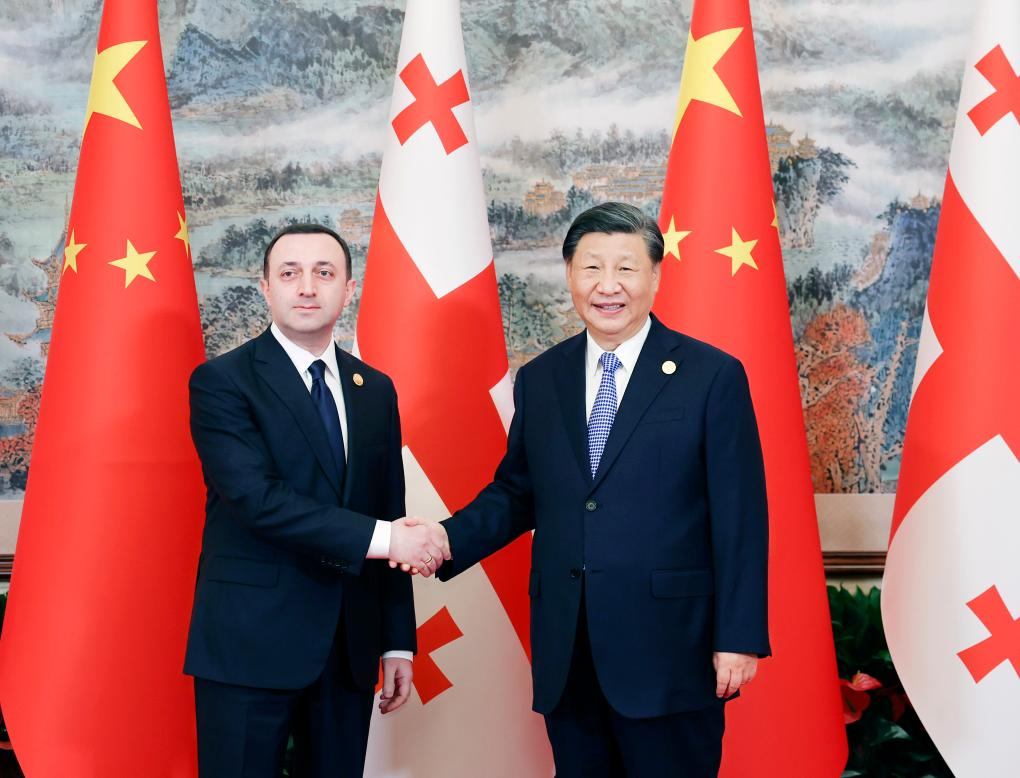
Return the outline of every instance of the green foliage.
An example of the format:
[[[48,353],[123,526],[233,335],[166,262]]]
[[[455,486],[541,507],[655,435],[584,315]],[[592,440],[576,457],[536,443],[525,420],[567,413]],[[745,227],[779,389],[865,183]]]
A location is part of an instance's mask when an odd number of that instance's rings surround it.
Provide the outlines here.
[[[849,758],[843,778],[952,778],[952,774],[935,747],[905,696],[886,642],[881,617],[879,588],[851,590],[829,586],[828,591],[839,675],[848,681],[860,672],[876,678],[882,686],[869,692],[871,701],[859,720],[848,724]]]

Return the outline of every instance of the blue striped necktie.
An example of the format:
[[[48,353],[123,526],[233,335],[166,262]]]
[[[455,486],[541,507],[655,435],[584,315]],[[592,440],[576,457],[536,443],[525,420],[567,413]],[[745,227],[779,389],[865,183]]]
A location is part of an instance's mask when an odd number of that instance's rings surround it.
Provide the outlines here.
[[[325,382],[326,363],[322,360],[316,360],[308,368],[312,378],[311,397],[323,422],[337,466],[338,480],[342,488],[345,479],[346,463],[342,428],[340,424],[338,409],[331,391]]]
[[[615,372],[622,365],[619,359],[613,352],[604,352],[599,359],[602,369],[602,377],[588,422],[588,447],[592,477],[596,473],[616,415],[618,405]]]

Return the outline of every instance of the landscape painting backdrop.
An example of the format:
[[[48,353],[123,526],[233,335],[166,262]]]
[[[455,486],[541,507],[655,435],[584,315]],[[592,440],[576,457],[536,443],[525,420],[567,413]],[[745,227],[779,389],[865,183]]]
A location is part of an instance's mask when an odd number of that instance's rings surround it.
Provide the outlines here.
[[[764,106],[815,489],[819,493],[889,493],[894,491],[971,11],[967,3],[902,0],[751,0]],[[162,40],[207,351],[212,357],[259,333],[269,321],[256,285],[264,245],[277,228],[294,220],[320,221],[337,229],[352,242],[356,277],[362,278],[401,27],[404,3],[307,0],[160,0]],[[508,349],[513,368],[580,328],[564,288],[559,246],[571,218],[591,204],[610,199],[632,202],[657,217],[692,0],[463,0],[463,27]],[[65,239],[64,232],[100,16],[100,0],[6,0],[0,8],[0,498],[19,499],[25,486]],[[350,347],[357,313],[357,301],[339,321],[337,338]]]

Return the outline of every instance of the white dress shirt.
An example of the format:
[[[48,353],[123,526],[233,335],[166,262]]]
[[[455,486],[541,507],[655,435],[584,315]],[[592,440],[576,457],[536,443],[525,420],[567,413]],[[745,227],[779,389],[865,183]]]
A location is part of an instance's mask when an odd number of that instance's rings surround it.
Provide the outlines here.
[[[613,352],[620,361],[620,365],[616,370],[614,376],[616,384],[617,408],[622,399],[651,326],[650,316],[639,331],[629,339],[618,345]],[[586,419],[590,417],[603,372],[600,359],[604,352],[588,331],[587,339],[585,381]]]
[[[347,413],[342,390],[339,379],[339,372],[335,347],[332,338],[322,354],[315,355],[288,339],[273,321],[270,328],[273,335],[280,344],[298,372],[310,393],[313,379],[309,369],[314,362],[321,359],[326,365],[324,380],[334,399],[338,412],[342,432],[345,458],[349,458]],[[388,559],[391,529],[389,521],[377,520],[366,558],[373,559]],[[383,654],[383,658],[399,658],[412,659],[414,653],[407,651],[388,651]]]

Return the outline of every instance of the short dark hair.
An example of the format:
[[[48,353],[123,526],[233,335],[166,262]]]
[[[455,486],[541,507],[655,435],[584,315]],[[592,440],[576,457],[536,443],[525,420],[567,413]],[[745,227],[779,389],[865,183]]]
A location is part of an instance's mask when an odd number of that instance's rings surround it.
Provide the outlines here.
[[[270,253],[277,242],[284,236],[294,234],[324,234],[328,235],[338,242],[342,249],[345,257],[346,271],[348,280],[352,279],[352,261],[350,249],[345,240],[335,231],[321,224],[311,223],[296,223],[284,227],[273,237],[265,249],[263,261],[263,277],[268,279]]]
[[[564,240],[562,251],[564,260],[569,263],[572,259],[578,244],[585,235],[591,233],[611,234],[616,233],[639,234],[644,240],[648,255],[654,264],[661,263],[664,253],[664,243],[661,231],[657,223],[638,208],[632,205],[618,202],[606,202],[588,209],[577,216],[572,223]]]

